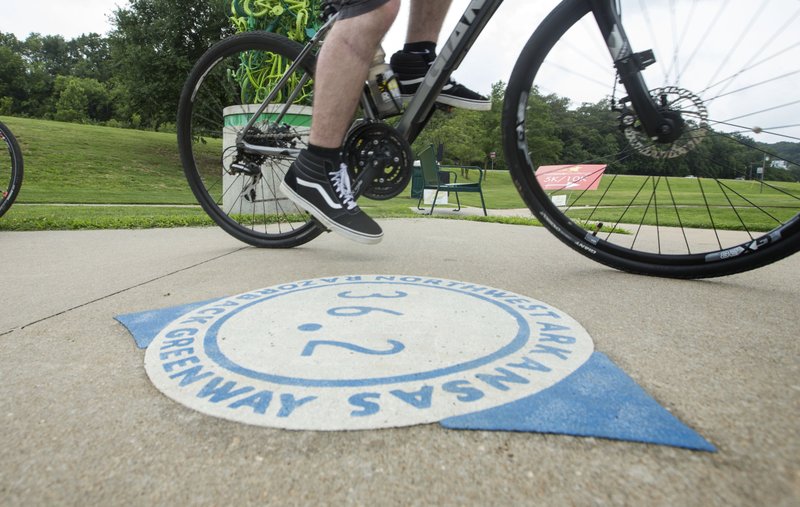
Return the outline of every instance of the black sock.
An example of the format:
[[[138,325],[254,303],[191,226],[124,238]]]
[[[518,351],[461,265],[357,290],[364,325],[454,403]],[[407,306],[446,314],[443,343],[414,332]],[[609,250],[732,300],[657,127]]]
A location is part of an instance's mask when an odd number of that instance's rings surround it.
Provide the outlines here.
[[[436,56],[436,43],[432,41],[419,41],[421,42],[407,43],[404,46],[403,51],[408,53],[421,54],[428,62],[432,62]]]
[[[307,148],[308,152],[316,156],[332,161],[338,165],[340,158],[341,148],[328,148],[317,146],[318,145],[309,144]]]

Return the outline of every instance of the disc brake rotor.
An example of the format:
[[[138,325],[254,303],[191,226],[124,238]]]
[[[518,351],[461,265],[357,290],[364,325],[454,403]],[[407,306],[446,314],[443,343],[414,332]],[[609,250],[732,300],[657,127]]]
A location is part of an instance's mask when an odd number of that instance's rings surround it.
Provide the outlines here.
[[[702,100],[697,96],[687,90],[677,87],[665,87],[653,90],[651,94],[663,110],[664,116],[672,116],[683,122],[681,135],[673,141],[667,143],[655,141],[646,135],[634,113],[624,113],[621,118],[623,131],[630,145],[640,154],[657,159],[665,159],[683,156],[700,144],[708,133],[708,112]]]

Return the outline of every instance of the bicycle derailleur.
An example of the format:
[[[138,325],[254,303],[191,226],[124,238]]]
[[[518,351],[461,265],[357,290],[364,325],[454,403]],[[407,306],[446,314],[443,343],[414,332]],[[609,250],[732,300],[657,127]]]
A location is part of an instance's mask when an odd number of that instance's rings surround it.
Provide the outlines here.
[[[263,175],[261,169],[267,161],[267,156],[252,151],[248,151],[237,145],[235,155],[228,169],[228,173],[232,175],[243,175],[250,178],[249,184],[244,185],[240,194],[246,201],[253,202],[257,200],[256,188]],[[256,127],[252,127],[242,139],[249,144],[277,148],[295,148],[300,137],[288,124],[270,125],[267,133]]]
[[[411,147],[405,138],[393,127],[378,121],[361,120],[354,125],[348,133],[343,148],[343,156],[352,180],[352,189],[356,196],[362,195],[373,200],[388,200],[398,195],[407,187],[412,175],[413,155]]]

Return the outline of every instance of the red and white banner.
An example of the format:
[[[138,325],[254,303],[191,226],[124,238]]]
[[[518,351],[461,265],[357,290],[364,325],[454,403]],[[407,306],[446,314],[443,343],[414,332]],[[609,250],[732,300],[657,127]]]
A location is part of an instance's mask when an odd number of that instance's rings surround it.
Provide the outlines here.
[[[535,174],[539,183],[545,191],[552,190],[596,190],[608,165],[590,164],[580,165],[562,165],[542,166],[537,169]]]

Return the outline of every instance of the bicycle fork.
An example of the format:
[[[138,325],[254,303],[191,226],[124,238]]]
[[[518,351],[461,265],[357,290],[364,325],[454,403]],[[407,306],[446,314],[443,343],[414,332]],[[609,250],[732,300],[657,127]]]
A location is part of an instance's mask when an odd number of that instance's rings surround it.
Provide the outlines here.
[[[680,137],[683,129],[683,121],[679,114],[666,111],[655,103],[643,78],[641,72],[656,61],[654,53],[650,50],[634,53],[621,21],[621,16],[615,0],[590,0],[594,16],[606,43],[621,82],[629,94],[623,102],[630,101],[634,112],[647,136],[657,142],[668,143]],[[632,114],[630,122],[635,121]]]

